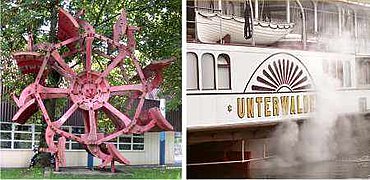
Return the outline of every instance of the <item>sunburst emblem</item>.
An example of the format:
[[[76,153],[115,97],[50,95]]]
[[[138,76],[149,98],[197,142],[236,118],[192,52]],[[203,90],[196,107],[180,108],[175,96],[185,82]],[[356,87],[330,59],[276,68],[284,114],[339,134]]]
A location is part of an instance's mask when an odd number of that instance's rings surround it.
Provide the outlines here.
[[[251,79],[248,83],[245,89],[245,92],[249,90],[253,91],[266,92],[296,92],[307,91],[312,89],[313,85],[310,74],[305,67],[299,60],[299,59],[289,54],[285,53],[280,53],[271,56],[264,61],[253,74]]]

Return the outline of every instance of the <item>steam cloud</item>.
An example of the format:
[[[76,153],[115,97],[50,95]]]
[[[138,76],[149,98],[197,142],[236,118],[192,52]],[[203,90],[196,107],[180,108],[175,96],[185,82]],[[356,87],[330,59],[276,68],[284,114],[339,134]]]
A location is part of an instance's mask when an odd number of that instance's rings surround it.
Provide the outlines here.
[[[272,136],[272,146],[275,156],[269,165],[284,167],[298,165],[303,163],[333,160],[337,160],[356,159],[370,156],[369,144],[370,128],[369,123],[358,117],[350,116],[344,116],[342,104],[354,100],[345,100],[349,98],[339,94],[337,90],[340,86],[341,82],[337,79],[331,77],[323,72],[321,65],[314,68],[313,76],[315,74],[316,94],[315,112],[311,118],[300,124],[294,121],[288,121],[283,123],[277,127]],[[349,33],[343,32],[342,37],[337,40],[329,39],[327,45],[331,49],[335,49],[339,52],[346,52],[355,51],[354,44],[349,42],[354,42]],[[328,37],[320,37],[324,39]],[[342,46],[346,44],[349,46]]]
[[[280,125],[273,134],[273,147],[276,154],[275,158],[272,161],[273,165],[276,165],[284,167],[298,165],[302,163],[335,160],[353,159],[355,155],[359,153],[360,149],[370,149],[365,147],[361,147],[361,144],[366,144],[366,131],[354,133],[355,128],[352,128],[354,119],[348,119],[344,116],[340,116],[341,109],[339,99],[343,102],[345,102],[345,98],[339,96],[335,88],[339,84],[338,80],[323,76],[322,79],[324,83],[316,85],[321,88],[317,90],[316,105],[316,110],[312,118],[299,125],[296,121],[288,121]],[[357,126],[365,125],[365,121],[361,120],[356,122],[361,122]],[[360,140],[362,136],[364,139]]]

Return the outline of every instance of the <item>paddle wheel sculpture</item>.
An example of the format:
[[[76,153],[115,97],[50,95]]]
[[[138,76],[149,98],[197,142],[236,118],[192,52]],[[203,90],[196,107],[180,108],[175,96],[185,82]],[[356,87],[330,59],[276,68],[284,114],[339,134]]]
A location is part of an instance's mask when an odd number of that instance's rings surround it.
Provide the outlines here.
[[[127,25],[126,12],[123,10],[118,20],[113,27],[113,38],[111,39],[97,33],[91,25],[81,18],[83,10],[74,17],[63,9],[59,9],[58,18],[58,30],[57,35],[59,43],[44,43],[33,45],[32,37],[28,41],[28,52],[20,52],[13,54],[17,64],[23,74],[37,74],[35,81],[23,90],[19,98],[12,96],[19,109],[13,118],[14,122],[24,124],[39,108],[47,125],[45,136],[48,147],[42,151],[53,153],[56,159],[55,170],[66,166],[65,157],[65,143],[67,138],[81,143],[86,150],[96,157],[103,160],[99,167],[104,169],[110,162],[112,172],[116,171],[114,161],[124,164],[129,164],[129,160],[123,157],[113,144],[108,142],[123,134],[141,134],[148,131],[173,130],[173,128],[162,115],[159,108],[155,107],[144,110],[143,106],[146,95],[162,83],[162,70],[171,63],[173,59],[162,60],[154,62],[142,69],[134,53],[136,44],[134,34],[139,28]],[[54,120],[50,118],[43,101],[51,98],[68,98],[72,104],[68,110],[58,119]],[[76,110],[82,111],[85,133],[80,136],[64,131],[61,127]],[[55,70],[69,82],[69,88],[58,88],[46,87],[47,76],[51,69]],[[99,111],[103,111],[109,118],[115,126],[115,131],[111,133],[99,132],[99,124],[97,120]],[[111,86],[106,78],[115,67],[120,68],[125,84],[117,86]],[[110,61],[102,72],[92,71],[92,58],[93,54],[109,59]],[[108,102],[112,96],[124,96],[128,97],[126,109],[123,113]],[[78,74],[64,59],[77,55],[82,55],[81,63],[84,64],[84,70]],[[100,41],[106,43],[111,52],[115,51],[117,55],[108,54],[93,48],[93,41]],[[127,74],[127,62],[135,67],[137,75],[130,78]],[[56,144],[53,140],[55,135],[60,136]],[[62,48],[66,46],[67,52],[61,53]],[[130,116],[129,109],[134,111]],[[135,80],[140,83],[131,83]]]

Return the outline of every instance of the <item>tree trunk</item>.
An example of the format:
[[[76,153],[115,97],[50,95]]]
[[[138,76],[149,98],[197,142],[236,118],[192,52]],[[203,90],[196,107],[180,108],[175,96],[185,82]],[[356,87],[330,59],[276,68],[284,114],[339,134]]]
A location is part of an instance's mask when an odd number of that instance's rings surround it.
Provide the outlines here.
[[[51,15],[50,20],[51,23],[49,35],[49,42],[52,43],[56,43],[57,41],[56,29],[58,18],[57,14],[58,12],[58,8],[57,8],[59,4],[58,0],[52,0],[50,3],[50,11]],[[43,152],[39,152],[38,158],[36,158],[35,166],[48,167],[52,166],[54,165],[50,163],[50,159],[52,155],[49,153]],[[55,70],[51,70],[48,75],[47,79],[47,83],[46,83],[48,87],[58,87],[61,77]],[[56,100],[57,99],[47,99],[49,100],[45,100],[45,106],[48,112],[48,114],[51,120],[55,120]],[[47,126],[46,122],[44,119],[42,122],[42,126],[41,137],[39,143],[39,148],[48,148],[45,137],[45,133]]]

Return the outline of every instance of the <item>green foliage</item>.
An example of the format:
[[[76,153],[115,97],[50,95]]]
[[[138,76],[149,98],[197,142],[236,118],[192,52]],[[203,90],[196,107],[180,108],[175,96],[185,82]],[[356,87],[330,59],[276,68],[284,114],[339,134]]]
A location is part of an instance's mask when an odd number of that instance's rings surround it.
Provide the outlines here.
[[[23,75],[17,70],[15,62],[12,57],[11,54],[17,51],[24,51],[27,43],[25,37],[27,33],[32,32],[35,38],[41,41],[45,41],[48,33],[41,30],[41,26],[46,25],[50,22],[50,14],[49,9],[53,7],[50,2],[45,0],[37,1],[26,1],[3,1],[0,3],[1,7],[1,18],[0,45],[1,51],[0,55],[1,77],[2,84],[10,91],[19,94],[23,88],[24,88],[36,78],[32,75]],[[9,94],[4,94],[5,98],[9,98]]]
[[[146,0],[138,1],[128,0],[123,2],[121,1],[113,1],[103,0],[98,3],[94,1],[72,1],[67,8],[74,13],[80,9],[86,9],[84,18],[93,24],[97,33],[103,34],[108,36],[112,36],[112,28],[123,7],[125,8],[128,15],[128,19],[130,24],[141,28],[140,32],[136,33],[137,47],[140,53],[141,64],[146,65],[150,63],[150,61],[163,59],[171,57],[177,57],[175,63],[170,66],[165,72],[164,82],[161,88],[161,95],[168,100],[167,108],[172,109],[178,109],[181,105],[181,0]],[[109,81],[112,83],[120,83],[116,81]],[[116,77],[119,77],[118,72]]]
[[[1,30],[0,39],[1,55],[0,53],[1,67],[2,83],[6,88],[19,95],[22,90],[36,78],[31,75],[22,75],[17,68],[11,54],[18,51],[26,51],[26,35],[32,31],[35,43],[46,42],[50,41],[49,28],[55,18],[52,14],[58,6],[62,6],[74,15],[81,9],[85,9],[84,19],[91,23],[96,28],[96,32],[108,36],[112,36],[112,27],[120,14],[123,7],[126,9],[130,25],[138,26],[142,29],[136,34],[138,54],[142,65],[146,65],[153,61],[168,58],[173,56],[177,58],[176,62],[169,67],[165,72],[165,79],[161,89],[161,96],[167,99],[169,109],[177,109],[181,104],[181,0],[145,0],[139,1],[129,0],[125,1],[117,0],[87,1],[57,1],[41,0],[37,1],[25,0],[14,0],[10,1],[2,1],[1,6]],[[109,60],[99,57],[95,57],[93,67],[100,70],[107,66]],[[116,84],[120,84],[121,76],[120,71],[114,71],[109,83]],[[60,79],[56,78],[51,78],[47,84],[60,84]],[[96,46],[104,46],[98,42],[93,42]],[[82,65],[75,66],[81,69]],[[132,71],[132,66],[127,68]]]
[[[23,169],[18,168],[16,169],[14,168],[10,169],[6,169],[2,168],[0,172],[0,179],[43,179],[44,177],[44,172],[43,168],[36,167],[38,168],[26,169],[21,168]]]

